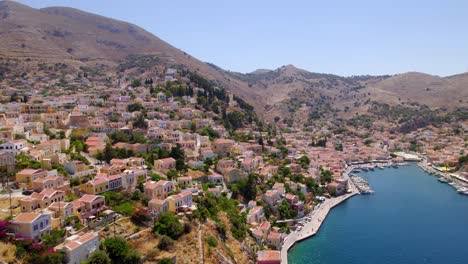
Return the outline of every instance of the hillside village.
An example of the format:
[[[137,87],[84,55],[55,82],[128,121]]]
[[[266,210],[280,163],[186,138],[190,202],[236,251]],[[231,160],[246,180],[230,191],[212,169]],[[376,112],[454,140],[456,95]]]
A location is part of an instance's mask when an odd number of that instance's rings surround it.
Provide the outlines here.
[[[67,89],[68,85],[79,87],[85,74],[79,72],[73,82],[38,78],[29,81],[36,89],[27,91],[11,87],[3,92],[4,102],[1,106],[0,152],[2,165],[2,239],[3,255],[8,263],[77,263],[98,261],[101,257],[112,260],[125,259],[125,263],[169,263],[178,260],[179,253],[194,255],[190,262],[233,263],[280,263],[282,245],[288,234],[301,229],[301,221],[309,221],[307,215],[324,200],[349,193],[349,180],[345,172],[351,164],[379,162],[403,162],[392,152],[403,151],[424,153],[432,164],[457,168],[466,148],[466,123],[459,129],[428,127],[413,133],[401,135],[384,126],[371,130],[352,126],[340,131],[333,131],[324,126],[316,126],[312,131],[293,128],[284,123],[264,124],[244,101],[201,77],[184,69],[159,67],[158,71],[116,80],[114,85],[93,90]],[[56,87],[62,82],[61,89],[51,91],[51,83]],[[468,174],[460,170],[459,175],[468,180]],[[184,249],[178,244],[183,242],[192,245]]]
[[[33,9],[14,2],[1,1],[0,14],[11,25],[31,29],[40,18],[75,27],[69,32],[52,23],[41,25],[45,29],[35,30],[41,40],[27,43],[4,41],[0,45],[0,263],[246,263],[275,264],[284,263],[287,251],[293,244],[317,231],[330,208],[354,195],[364,193],[351,178],[354,170],[374,170],[417,162],[422,168],[464,187],[468,187],[468,126],[464,82],[450,84],[467,76],[440,78],[423,76],[436,84],[430,89],[418,81],[414,93],[434,104],[432,108],[401,92],[397,86],[403,78],[407,89],[420,75],[343,77],[327,74],[315,74],[290,66],[247,74],[229,72],[197,60],[133,25],[67,8]],[[13,40],[29,30],[5,30]],[[459,101],[444,109],[439,108],[460,95]],[[93,33],[93,38],[80,38],[89,31]],[[69,48],[67,42],[73,42],[81,48]],[[445,86],[462,92],[445,92]]]

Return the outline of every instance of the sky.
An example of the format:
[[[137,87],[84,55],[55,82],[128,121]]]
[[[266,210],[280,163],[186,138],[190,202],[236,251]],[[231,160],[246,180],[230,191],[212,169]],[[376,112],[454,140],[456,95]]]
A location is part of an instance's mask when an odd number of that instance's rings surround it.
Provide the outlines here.
[[[136,24],[176,47],[203,61],[213,63],[225,69],[245,73],[260,69],[273,69],[289,64],[314,72],[331,73],[347,76],[368,74],[372,75],[393,74],[411,71],[417,71],[442,76],[452,75],[468,71],[468,1],[400,0],[345,0],[309,1],[290,0],[286,1],[266,0],[196,0],[19,0],[24,4],[37,8],[52,6],[66,6]]]

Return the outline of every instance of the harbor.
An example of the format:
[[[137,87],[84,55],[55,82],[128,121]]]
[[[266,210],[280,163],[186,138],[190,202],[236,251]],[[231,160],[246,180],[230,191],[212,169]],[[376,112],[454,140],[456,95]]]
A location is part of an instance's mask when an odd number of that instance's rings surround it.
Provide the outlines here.
[[[370,183],[376,195],[371,196],[357,195],[331,210],[316,235],[312,238],[301,241],[289,251],[289,264],[303,264],[324,263],[331,264],[348,263],[352,264],[373,263],[393,264],[398,263],[442,263],[459,264],[466,263],[466,257],[462,254],[464,246],[463,239],[468,233],[465,227],[468,205],[466,201],[466,197],[458,194],[417,167],[415,163],[395,169],[391,167],[381,170],[370,171],[360,174]],[[440,223],[451,223],[435,229]],[[384,256],[390,256],[388,261],[382,261]],[[422,222],[420,216],[427,216]],[[402,217],[394,217],[397,213]]]
[[[349,185],[348,193],[344,195],[327,199],[323,202],[317,205],[315,209],[308,215],[312,220],[308,222],[299,230],[291,232],[285,239],[282,247],[281,248],[281,264],[288,264],[288,251],[298,242],[316,235],[332,208],[333,208],[357,194],[372,194],[374,191],[366,180],[354,174],[362,172],[380,171],[386,168],[391,168],[398,169],[402,166],[406,166],[414,164],[416,162],[394,162],[390,160],[385,161],[359,162],[349,164],[343,172],[341,177],[348,179]],[[447,173],[443,173],[438,171],[424,163],[424,159],[421,158],[421,161],[416,164],[425,171],[434,175],[442,175],[444,179],[448,178],[447,183],[449,182],[451,176]],[[453,184],[451,185],[460,193],[468,195],[468,188],[465,190],[463,185]]]
[[[348,193],[337,197],[333,197],[329,199],[325,199],[322,203],[318,204],[310,214],[307,216],[311,218],[311,221],[305,223],[305,225],[299,230],[291,232],[285,239],[283,244],[281,248],[281,264],[288,264],[288,251],[298,242],[313,236],[316,235],[331,209],[352,197],[357,194],[360,194],[360,192],[353,182],[353,181],[349,179],[349,174],[354,170],[361,167],[357,165],[352,165],[347,167],[343,173],[343,177],[349,180]]]
[[[353,187],[351,193],[341,196],[329,199],[327,199],[316,207],[313,212],[310,213],[311,221],[306,223],[301,230],[292,232],[286,237],[283,245],[281,249],[281,264],[288,264],[288,252],[291,247],[296,243],[303,240],[316,235],[320,228],[322,224],[325,220],[331,209],[355,195],[359,193],[357,189]]]
[[[417,164],[419,167],[429,174],[438,177],[438,181],[441,183],[444,183],[449,185],[454,189],[460,194],[464,195],[468,195],[468,181],[465,179],[454,174],[444,171],[439,170],[429,165],[425,159],[421,159],[423,160]]]

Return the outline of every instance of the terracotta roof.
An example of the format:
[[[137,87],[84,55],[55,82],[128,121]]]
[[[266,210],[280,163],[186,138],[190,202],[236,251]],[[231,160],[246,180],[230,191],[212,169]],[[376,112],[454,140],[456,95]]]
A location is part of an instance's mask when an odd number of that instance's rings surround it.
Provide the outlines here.
[[[88,202],[88,203],[93,201],[98,198],[101,197],[103,198],[103,196],[94,195],[86,194],[82,196],[79,200],[79,201],[84,202]]]
[[[20,174],[33,174],[42,172],[46,172],[44,170],[38,169],[24,169],[21,171],[17,173]]]
[[[13,221],[14,222],[24,222],[28,223],[32,222],[37,218],[43,214],[37,213],[27,212],[29,213],[22,213],[17,216]]]
[[[277,239],[281,238],[281,233],[275,232],[270,232],[268,236],[268,239]]]
[[[56,190],[52,189],[45,189],[39,194],[41,194],[47,197],[51,197],[52,196],[56,193],[63,193],[63,191]]]
[[[164,163],[172,163],[177,161],[173,158],[171,157],[167,158],[156,160]]]
[[[155,204],[162,205],[166,202],[165,200],[157,199],[156,198],[149,201],[151,202],[148,203],[152,204]]]
[[[211,174],[207,177],[210,178],[223,178],[223,176],[219,174],[215,173]]]
[[[72,204],[67,202],[53,202],[53,204],[52,202],[48,208],[53,209],[58,208],[56,209],[60,208],[62,209],[68,207],[68,206],[72,206]]]
[[[265,250],[263,251],[259,251],[258,254],[257,260],[260,261],[280,261],[281,259],[280,255],[280,251],[269,250]]]

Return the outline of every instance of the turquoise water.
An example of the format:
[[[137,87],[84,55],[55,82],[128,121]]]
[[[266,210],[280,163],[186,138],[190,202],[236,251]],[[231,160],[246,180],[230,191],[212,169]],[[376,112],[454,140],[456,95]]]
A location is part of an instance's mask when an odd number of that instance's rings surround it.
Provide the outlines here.
[[[369,182],[376,193],[369,195],[358,195],[332,209],[317,235],[297,244],[289,251],[288,258],[289,264],[343,264],[385,263],[392,264],[417,264],[421,263],[454,264],[468,264],[468,196],[460,195],[449,185],[438,182],[436,177],[429,175],[415,165],[399,167],[358,173]]]

